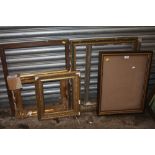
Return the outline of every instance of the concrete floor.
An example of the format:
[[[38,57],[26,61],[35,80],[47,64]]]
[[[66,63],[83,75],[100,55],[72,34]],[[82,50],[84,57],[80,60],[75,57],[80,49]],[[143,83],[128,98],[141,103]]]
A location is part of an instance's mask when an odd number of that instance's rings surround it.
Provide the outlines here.
[[[29,129],[27,128],[36,129],[154,129],[155,127],[155,122],[152,118],[149,113],[141,114],[133,114],[105,116],[97,116],[95,112],[83,112],[80,117],[70,117],[62,118],[55,120],[38,121],[37,118],[28,118],[23,120],[19,120],[9,116],[9,111],[7,110],[2,110],[4,111],[0,111],[0,128],[7,129]]]

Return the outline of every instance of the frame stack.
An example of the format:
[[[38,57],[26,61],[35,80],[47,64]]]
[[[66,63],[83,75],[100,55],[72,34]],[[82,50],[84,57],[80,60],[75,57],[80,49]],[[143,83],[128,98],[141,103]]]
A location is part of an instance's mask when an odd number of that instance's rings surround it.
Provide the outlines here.
[[[13,43],[9,44],[1,45],[0,50],[1,54],[1,58],[3,69],[4,76],[6,84],[9,99],[12,115],[14,115],[18,118],[24,118],[37,115],[39,120],[54,118],[68,116],[72,116],[79,115],[79,109],[80,97],[79,93],[80,89],[79,90],[80,82],[80,72],[76,71],[71,71],[70,66],[69,40],[50,40],[46,41],[28,42],[17,43]],[[66,64],[64,70],[51,71],[47,72],[27,73],[16,75],[10,76],[9,73],[7,64],[5,51],[6,49],[25,48],[43,46],[57,46],[59,45],[64,45],[65,47],[65,60]],[[44,97],[43,83],[48,82],[53,81],[60,81],[60,93],[61,97],[60,99],[60,103],[45,108]],[[22,97],[21,93],[22,89],[22,85],[27,84],[32,84],[30,83],[35,83],[35,87],[36,101],[35,106],[30,106],[27,110],[24,106],[23,98]]]
[[[84,93],[84,101],[83,105],[88,106],[89,104],[89,96],[90,74],[91,68],[92,46],[98,46],[110,44],[132,44],[133,48],[131,52],[127,51],[115,52],[106,52],[100,51],[99,57],[98,96],[98,114],[100,115],[121,113],[142,112],[144,111],[148,80],[149,78],[149,74],[152,57],[152,52],[146,51],[140,51],[140,47],[141,39],[134,37],[122,37],[118,38],[98,38],[78,39],[70,41],[66,39],[60,40],[53,40],[29,42],[25,42],[5,44],[0,45],[0,54],[7,91],[12,115],[18,118],[24,118],[32,116],[37,116],[39,120],[42,120],[70,116],[75,116],[80,114],[80,72],[76,70],[76,46],[86,46],[85,72]],[[65,47],[65,68],[62,70],[54,70],[42,72],[30,73],[23,73],[16,75],[10,76],[6,59],[6,49],[27,48],[31,47],[52,46],[58,46],[60,45]],[[54,82],[59,80],[60,84],[60,97],[58,103],[50,105],[46,105],[45,101],[44,92],[44,84],[50,82]],[[30,106],[29,108],[25,108],[22,96],[22,85],[27,84],[31,84],[35,84],[35,92],[36,100],[34,106]]]

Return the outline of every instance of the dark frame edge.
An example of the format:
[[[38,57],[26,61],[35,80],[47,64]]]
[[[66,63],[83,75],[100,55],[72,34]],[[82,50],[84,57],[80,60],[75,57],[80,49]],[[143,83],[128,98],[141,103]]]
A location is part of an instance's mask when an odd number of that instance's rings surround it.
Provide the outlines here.
[[[133,113],[144,113],[146,108],[148,87],[149,78],[151,67],[152,61],[153,51],[135,51],[131,52],[115,51],[116,52],[112,51],[107,52],[101,51],[99,53],[99,58],[98,75],[98,89],[97,87],[98,91],[97,104],[97,111],[99,116],[104,115],[122,114]],[[132,110],[128,109],[120,111],[116,110],[110,111],[112,110],[108,111],[101,111],[101,103],[100,105],[101,97],[100,83],[101,81],[102,75],[101,71],[102,67],[102,56],[105,54],[113,54],[111,55],[116,54],[120,54],[118,53],[122,54],[125,53],[129,54],[127,53],[137,53],[137,54],[141,53],[144,54],[142,53],[150,54],[149,63],[148,67],[149,67],[147,71],[147,79],[145,85],[146,86],[145,89],[145,93],[143,101],[143,105],[145,105],[141,108],[143,109],[136,110]]]

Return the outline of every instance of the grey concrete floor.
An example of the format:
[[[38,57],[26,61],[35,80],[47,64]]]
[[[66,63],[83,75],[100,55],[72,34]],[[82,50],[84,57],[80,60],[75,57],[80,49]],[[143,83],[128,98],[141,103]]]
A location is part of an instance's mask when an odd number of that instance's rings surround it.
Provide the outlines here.
[[[80,117],[70,117],[55,119],[43,121],[38,121],[37,118],[29,118],[21,120],[9,116],[9,111],[7,110],[2,110],[4,111],[0,111],[0,128],[3,129],[53,129],[154,129],[155,127],[155,122],[152,118],[149,113],[139,114],[128,114],[122,115],[102,116],[98,116],[97,117],[96,112],[83,112]]]

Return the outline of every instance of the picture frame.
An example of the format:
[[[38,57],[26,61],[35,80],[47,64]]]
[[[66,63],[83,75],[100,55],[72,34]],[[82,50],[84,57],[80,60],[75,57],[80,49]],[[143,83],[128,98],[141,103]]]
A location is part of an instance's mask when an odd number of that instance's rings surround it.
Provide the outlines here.
[[[14,49],[23,48],[38,47],[49,46],[53,46],[64,45],[65,49],[65,60],[66,66],[65,64],[65,69],[69,71],[70,69],[70,52],[69,48],[70,44],[69,40],[65,39],[61,39],[59,40],[52,40],[36,41],[22,42],[18,42],[5,44],[1,44],[0,47],[0,54],[2,66],[3,72],[5,83],[7,90],[8,97],[11,111],[11,115],[14,116],[15,116],[15,110],[13,98],[12,94],[8,87],[7,78],[9,76],[8,65],[6,60],[6,56],[5,51],[7,49]]]
[[[98,114],[101,115],[122,114],[125,113],[140,113],[144,112],[146,99],[148,81],[149,79],[150,69],[152,58],[153,51],[126,52],[103,52],[101,51],[99,55],[99,61],[98,84]]]
[[[81,39],[72,40],[70,41],[71,59],[71,69],[72,71],[76,70],[76,47],[79,46],[86,46],[86,57],[85,61],[86,63],[85,68],[86,72],[85,70],[84,94],[85,94],[84,99],[84,105],[87,105],[87,102],[89,106],[89,104],[88,99],[89,101],[89,90],[90,78],[91,64],[92,46],[96,46],[112,44],[116,45],[119,44],[133,44],[133,51],[138,51],[140,48],[141,42],[141,38],[133,37],[117,37],[113,38],[99,38]]]
[[[63,72],[58,75],[59,74],[51,74],[44,76],[41,75],[36,77],[35,85],[36,87],[36,96],[38,96],[37,101],[38,116],[38,120],[45,120],[55,118],[57,118],[69,116],[73,116],[80,115],[80,106],[79,108],[80,102],[80,73],[76,71],[72,72]],[[68,109],[60,110],[59,109],[55,110],[54,107],[49,109],[45,109],[44,97],[43,92],[43,84],[44,82],[59,81],[64,80],[68,80],[71,79],[73,80],[72,87],[73,94],[72,109]]]
[[[22,89],[17,89],[12,91],[13,95],[12,94],[15,107],[15,114],[16,118],[22,119],[24,118],[37,116],[37,105],[35,102],[34,105],[30,107],[32,108],[30,109],[26,109],[24,108],[24,104],[23,99],[21,93],[22,93]],[[19,75],[20,79],[22,85],[27,84],[35,84],[35,77],[39,76],[43,76],[52,75],[52,74],[57,75],[68,72],[67,70],[61,70],[59,71],[46,72],[34,73],[28,73]],[[60,92],[63,98],[64,96],[64,87],[67,87],[69,86],[65,84],[65,86],[64,85],[63,81],[61,84],[60,82]],[[35,94],[36,98],[36,103],[37,101],[37,97]],[[35,87],[35,91],[36,93],[36,89]],[[65,104],[64,102],[63,104]]]

